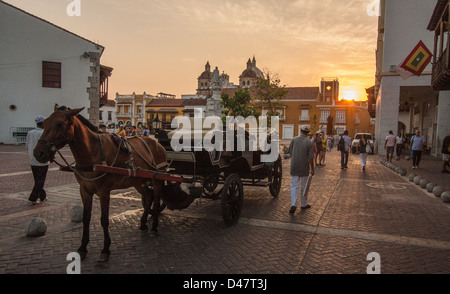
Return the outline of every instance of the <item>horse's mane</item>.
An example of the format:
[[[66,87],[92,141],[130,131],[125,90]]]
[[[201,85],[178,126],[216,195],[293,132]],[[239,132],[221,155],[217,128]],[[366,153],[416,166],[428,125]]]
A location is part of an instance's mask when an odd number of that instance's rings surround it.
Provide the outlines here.
[[[94,126],[89,120],[82,116],[82,115],[79,114],[75,116],[87,127],[92,131],[97,133],[99,132],[98,127]],[[66,107],[66,106],[62,106],[58,108],[58,111],[62,111],[69,110],[71,109]]]
[[[82,116],[83,115],[78,114],[76,117],[87,127],[92,131],[97,133],[99,132],[98,127],[94,126],[89,120]]]

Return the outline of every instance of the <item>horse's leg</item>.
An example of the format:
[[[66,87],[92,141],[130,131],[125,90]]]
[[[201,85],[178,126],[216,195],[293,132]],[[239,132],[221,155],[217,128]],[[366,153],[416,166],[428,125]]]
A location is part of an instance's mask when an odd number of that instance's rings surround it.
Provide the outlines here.
[[[164,181],[153,180],[153,196],[154,194],[153,201],[153,219],[151,231],[157,234],[158,220],[160,209],[160,201],[163,187]]]
[[[101,211],[101,224],[103,229],[104,235],[104,245],[103,250],[102,250],[98,261],[103,262],[107,261],[109,259],[110,253],[109,246],[110,248],[111,240],[109,234],[109,215],[110,195],[110,191],[104,191],[98,195],[100,199]]]
[[[77,251],[80,255],[81,259],[85,259],[87,252],[87,245],[89,242],[89,231],[91,216],[92,207],[93,193],[90,193],[84,189],[80,186],[80,194],[82,199],[83,207],[83,228],[82,243],[78,250]]]
[[[146,185],[144,186],[139,185],[135,187],[138,192],[142,195],[142,203],[144,211],[142,216],[141,219],[141,223],[139,229],[143,231],[147,231],[148,229],[147,223],[148,217],[151,207],[151,205],[153,201],[153,191]]]

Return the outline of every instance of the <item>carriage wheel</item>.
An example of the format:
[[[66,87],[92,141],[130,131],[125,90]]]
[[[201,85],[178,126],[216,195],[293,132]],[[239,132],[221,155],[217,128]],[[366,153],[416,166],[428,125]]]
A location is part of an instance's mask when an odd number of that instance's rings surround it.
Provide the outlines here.
[[[276,162],[274,162],[273,168],[271,172],[271,177],[270,179],[271,183],[269,184],[269,188],[270,192],[273,197],[277,197],[278,196],[281,189],[282,177],[282,167],[281,156],[279,156]]]
[[[221,209],[222,217],[226,225],[231,226],[237,223],[239,219],[241,212],[243,200],[243,187],[242,183],[238,174],[230,174],[227,178],[222,189],[221,194]]]

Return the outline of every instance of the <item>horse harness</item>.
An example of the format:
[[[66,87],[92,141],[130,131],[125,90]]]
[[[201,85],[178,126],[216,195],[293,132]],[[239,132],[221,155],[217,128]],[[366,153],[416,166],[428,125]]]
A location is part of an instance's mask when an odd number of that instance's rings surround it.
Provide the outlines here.
[[[154,163],[154,159],[149,146],[142,138],[135,136],[128,138],[113,133],[111,136],[118,149],[112,164],[109,166],[114,167],[124,168],[130,170],[129,177],[130,177],[138,171],[143,169],[134,165],[133,151],[137,153],[141,159],[145,161],[149,166],[153,168],[155,173],[159,171],[162,172],[161,169],[165,168],[169,165],[166,161],[159,164],[153,164],[146,159],[129,141],[129,139],[137,138],[141,140],[152,159]],[[45,143],[50,146],[50,150],[59,154],[59,155],[67,166],[62,165],[53,159],[53,161],[59,166],[64,169],[68,168],[79,176],[85,180],[94,181],[104,177],[107,173],[105,172],[101,175],[97,177],[93,178],[87,178],[80,174],[80,172],[94,172],[94,166],[83,167],[71,164],[69,164],[62,154],[58,151],[60,150],[51,144],[52,143],[47,142]],[[127,152],[130,158],[125,163],[125,165],[115,165],[117,159],[121,151]],[[98,136],[100,149],[100,153],[102,165],[107,166],[103,145],[100,135],[99,133]]]

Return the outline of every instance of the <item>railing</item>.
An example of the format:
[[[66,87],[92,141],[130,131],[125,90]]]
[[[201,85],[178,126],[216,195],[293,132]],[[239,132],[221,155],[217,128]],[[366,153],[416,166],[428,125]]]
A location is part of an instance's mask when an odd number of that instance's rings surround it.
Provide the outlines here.
[[[310,116],[309,115],[307,116],[299,116],[299,121],[310,121]]]
[[[336,118],[336,119],[335,123],[338,124],[346,124],[346,118]]]
[[[435,90],[449,90],[450,88],[450,76],[449,67],[448,52],[448,48],[446,48],[439,59],[437,61],[433,66],[432,75],[432,85]]]
[[[132,114],[130,113],[123,113],[117,112],[116,115],[116,117],[130,117],[131,119]]]

